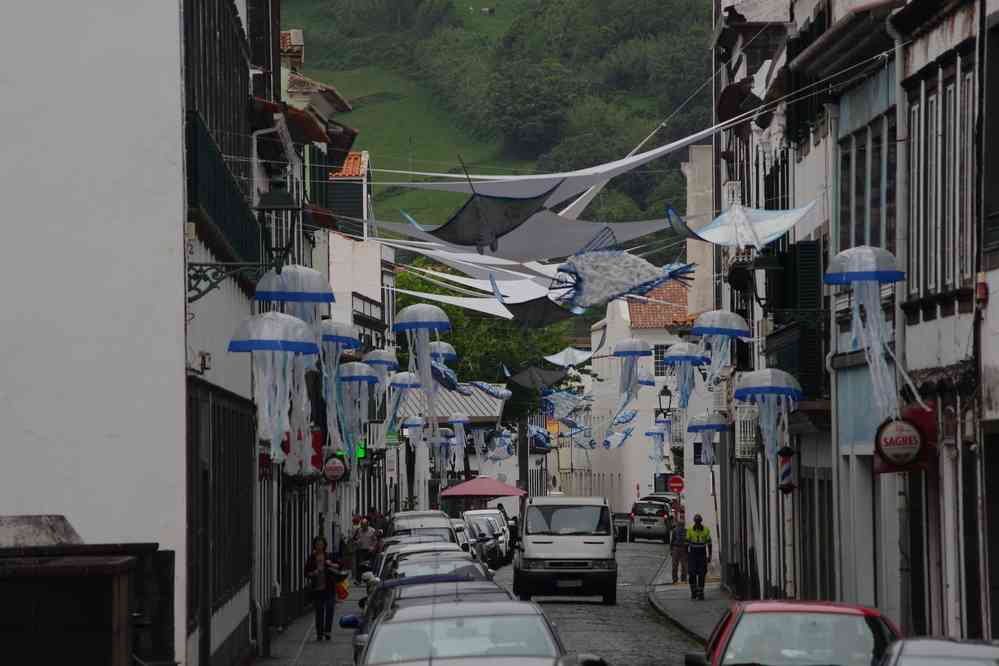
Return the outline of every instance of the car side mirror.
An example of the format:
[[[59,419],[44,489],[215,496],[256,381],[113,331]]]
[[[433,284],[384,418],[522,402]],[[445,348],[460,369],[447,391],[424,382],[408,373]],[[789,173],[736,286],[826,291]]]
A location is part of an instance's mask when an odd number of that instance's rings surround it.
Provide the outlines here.
[[[467,542],[461,544],[461,550],[467,552],[470,550],[470,546]]]
[[[339,626],[344,629],[357,629],[360,625],[360,619],[355,615],[343,615],[339,620]]]
[[[489,568],[488,570],[487,568],[487,576],[489,580],[493,579],[496,572],[493,569]]]
[[[684,662],[685,666],[708,666],[708,662],[704,653],[698,652],[693,653],[688,653],[685,655]]]

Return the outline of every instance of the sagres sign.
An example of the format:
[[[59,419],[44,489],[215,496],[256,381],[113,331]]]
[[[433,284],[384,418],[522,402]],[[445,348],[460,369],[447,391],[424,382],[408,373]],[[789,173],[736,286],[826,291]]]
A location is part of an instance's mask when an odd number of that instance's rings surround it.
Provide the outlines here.
[[[885,461],[893,465],[900,466],[908,465],[916,461],[919,457],[925,444],[923,435],[913,422],[904,419],[887,421],[879,427],[876,435],[875,446],[878,453]]]

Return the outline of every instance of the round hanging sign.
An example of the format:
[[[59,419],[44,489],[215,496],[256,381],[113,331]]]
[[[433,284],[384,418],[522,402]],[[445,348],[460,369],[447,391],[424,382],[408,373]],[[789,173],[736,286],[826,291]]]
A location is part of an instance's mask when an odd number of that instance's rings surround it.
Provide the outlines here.
[[[329,482],[334,483],[340,480],[344,475],[346,471],[346,467],[341,459],[335,456],[329,456],[325,461],[323,467],[323,477]]]
[[[683,492],[685,487],[684,480],[682,476],[674,475],[670,477],[667,483],[667,487],[669,491],[679,494]]]
[[[902,466],[910,464],[916,460],[922,452],[924,444],[924,439],[920,430],[909,420],[902,419],[885,421],[879,428],[876,434],[875,446],[878,453],[886,462],[898,466]]]

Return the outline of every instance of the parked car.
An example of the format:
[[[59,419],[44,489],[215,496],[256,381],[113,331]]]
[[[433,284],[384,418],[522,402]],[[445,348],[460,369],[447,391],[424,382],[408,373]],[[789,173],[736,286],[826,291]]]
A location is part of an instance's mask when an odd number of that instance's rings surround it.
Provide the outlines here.
[[[477,550],[471,547],[471,541],[465,521],[461,519],[451,519],[451,524],[455,531],[458,541],[459,547],[477,557]]]
[[[915,638],[896,641],[889,647],[879,666],[990,666],[999,663],[999,643],[980,641],[966,641],[944,638]]]
[[[616,605],[617,581],[616,542],[612,533],[611,513],[606,499],[600,497],[540,496],[528,499],[524,514],[522,543],[514,562],[514,592],[521,600],[530,600],[533,595],[601,595],[605,604]]]
[[[508,562],[512,560],[513,553],[512,546],[512,537],[509,524],[508,519],[504,512],[497,508],[493,509],[473,510],[464,512],[463,517],[466,521],[473,518],[478,518],[482,517],[492,519],[498,538],[503,561]]]
[[[446,603],[459,603],[467,601],[508,601],[512,599],[511,595],[503,588],[491,581],[470,581],[463,577],[453,576],[418,576],[381,582],[367,598],[360,616],[342,616],[339,623],[342,628],[354,628],[356,636],[365,634],[380,614],[387,609],[439,602]],[[363,644],[355,643],[355,662],[359,658]]]
[[[396,514],[390,522],[388,532],[390,536],[413,535],[421,536],[426,535],[437,535],[452,543],[458,543],[457,536],[451,524],[451,519],[444,515],[412,515]]]
[[[497,531],[493,524],[485,517],[471,517],[469,527],[474,529],[477,536],[477,541],[483,546],[480,552],[485,557],[482,561],[493,567],[499,567],[502,561],[502,548]]]
[[[867,666],[878,663],[891,643],[901,635],[896,627],[877,610],[860,606],[827,602],[781,601],[749,601],[734,603],[717,624],[704,651],[685,655],[686,666],[719,666],[723,664],[772,664],[782,666],[813,666],[817,664],[833,664],[847,666]]]
[[[668,505],[660,502],[645,501],[633,503],[630,514],[630,531],[629,540],[632,541],[636,538],[657,539],[667,543],[669,534],[669,526],[668,522],[669,510]]]
[[[471,580],[492,580],[494,571],[483,564],[475,560],[468,553],[453,553],[442,552],[415,554],[397,562],[385,570],[386,579],[431,575],[447,575],[464,576]]]
[[[384,571],[402,555],[427,552],[455,552],[459,553],[463,552],[458,544],[447,542],[437,542],[435,543],[409,544],[401,544],[391,547],[382,553],[379,560],[377,569],[372,569],[375,576],[379,578],[384,578]]]
[[[419,664],[442,663],[459,664],[474,663],[525,666],[551,665],[565,654],[565,647],[554,628],[536,604],[509,601],[505,602],[471,602],[463,604],[427,604],[391,609],[382,614],[371,630],[359,663],[364,664]]]
[[[475,552],[478,560],[484,563],[489,564],[496,562],[500,556],[498,540],[493,537],[488,531],[474,521],[470,521],[466,523],[470,542],[471,549]]]

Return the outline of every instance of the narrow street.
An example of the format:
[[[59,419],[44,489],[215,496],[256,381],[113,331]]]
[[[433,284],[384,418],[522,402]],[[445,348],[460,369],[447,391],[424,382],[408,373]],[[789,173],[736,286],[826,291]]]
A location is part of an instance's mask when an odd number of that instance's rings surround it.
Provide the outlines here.
[[[665,546],[658,542],[619,543],[617,554],[619,569],[617,606],[604,606],[597,597],[540,597],[532,600],[540,603],[548,616],[556,625],[570,652],[598,654],[611,664],[646,665],[682,665],[685,652],[697,650],[699,646],[690,636],[661,616],[650,604],[647,597],[648,587],[662,564],[666,555]],[[501,568],[496,575],[496,581],[512,589],[513,565]]]

